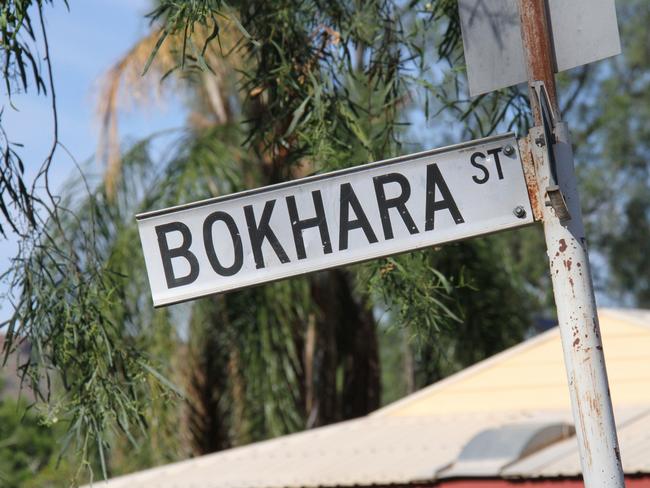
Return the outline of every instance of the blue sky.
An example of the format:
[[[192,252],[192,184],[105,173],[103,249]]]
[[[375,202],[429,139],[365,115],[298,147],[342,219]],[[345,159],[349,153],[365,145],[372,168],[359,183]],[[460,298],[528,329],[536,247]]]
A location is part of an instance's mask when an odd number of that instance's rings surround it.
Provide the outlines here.
[[[98,144],[99,122],[96,113],[98,83],[102,75],[141,37],[148,31],[148,21],[144,16],[150,9],[151,0],[69,0],[70,11],[66,10],[62,0],[55,0],[53,7],[45,6],[45,15],[53,65],[58,109],[60,140],[80,164],[92,158]],[[30,93],[13,97],[13,103],[19,111],[14,110],[8,106],[8,100],[4,91],[0,95],[0,106],[4,107],[3,123],[11,140],[26,145],[21,154],[26,165],[27,179],[35,174],[49,150],[51,142],[52,124],[49,98]],[[179,100],[170,100],[162,107],[157,107],[144,111],[131,111],[120,116],[120,134],[124,137],[137,138],[159,130],[179,126],[183,123],[185,115]],[[56,191],[75,171],[74,162],[63,151],[59,150],[51,168],[52,185]],[[0,269],[5,270],[16,249],[15,239],[0,240]],[[0,321],[8,317],[10,309],[5,298],[0,298]],[[7,291],[6,283],[0,283],[0,296]]]

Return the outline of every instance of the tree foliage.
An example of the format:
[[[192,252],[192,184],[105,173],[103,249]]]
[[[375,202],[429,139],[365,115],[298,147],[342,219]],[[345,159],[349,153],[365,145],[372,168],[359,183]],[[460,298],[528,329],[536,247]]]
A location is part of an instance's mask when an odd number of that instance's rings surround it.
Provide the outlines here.
[[[116,446],[123,444],[156,446],[139,450],[146,463],[157,463],[362,415],[379,406],[381,394],[377,313],[393,326],[423,340],[419,364],[429,363],[432,353],[448,354],[453,367],[426,372],[423,383],[508,345],[521,337],[527,317],[523,308],[502,307],[498,313],[488,309],[495,300],[518,305],[525,293],[498,262],[505,258],[487,244],[463,245],[448,252],[429,250],[201,300],[189,305],[152,311],[133,214],[387,157],[414,146],[408,126],[410,112],[422,106],[428,119],[457,121],[466,135],[487,135],[499,126],[525,125],[525,98],[514,88],[468,101],[457,71],[461,56],[456,2],[448,0],[430,2],[385,0],[362,2],[308,0],[218,2],[162,0],[151,14],[153,32],[111,69],[104,98],[104,122],[109,134],[116,134],[115,113],[120,86],[152,87],[130,76],[134,69],[184,90],[193,109],[187,129],[166,140],[171,145],[157,152],[148,139],[125,149],[121,158],[109,157],[108,184],[90,175],[68,188],[68,198],[60,203],[40,233],[25,240],[11,271],[19,298],[8,326],[8,351],[22,340],[31,341],[34,353],[22,371],[40,398],[49,399],[50,383],[62,388],[51,403],[51,415],[66,420],[84,455],[96,448],[105,475],[133,467]],[[480,317],[500,328],[482,332]],[[477,340],[458,341],[461,329]],[[490,297],[480,301],[469,289],[476,289]],[[473,261],[462,276],[457,270],[467,260]],[[449,135],[441,130],[436,143]]]
[[[6,223],[15,234],[25,235],[35,228],[40,218],[35,207],[41,207],[49,217],[55,204],[49,189],[48,173],[58,142],[57,115],[52,68],[47,33],[45,26],[43,9],[46,4],[54,4],[54,0],[6,0],[0,7],[0,63],[5,91],[10,104],[0,107],[0,234],[6,238]],[[54,124],[51,149],[31,184],[24,179],[25,165],[20,154],[21,143],[13,140],[2,124],[2,117],[6,109],[15,109],[12,98],[15,93],[26,92],[30,89],[34,90],[39,94],[49,94]],[[38,193],[35,187],[39,183],[45,187],[45,196]],[[44,54],[44,67],[41,62],[40,51]],[[62,0],[62,4],[67,7],[67,0]]]
[[[72,483],[77,470],[68,458],[61,459],[58,444],[59,437],[65,433],[65,428],[61,425],[49,425],[33,410],[28,409],[25,401],[18,401],[8,398],[1,398],[0,404],[0,483],[7,488],[53,488]]]
[[[650,237],[650,200],[647,189],[650,182],[650,167],[647,156],[650,124],[648,72],[650,57],[644,25],[650,20],[650,5],[640,0],[625,0],[617,4],[618,16],[622,42],[622,54],[603,64],[586,67],[574,76],[582,89],[565,103],[570,109],[567,115],[573,126],[588,225],[588,233],[603,262],[597,281],[602,292],[613,300],[629,305],[644,307],[650,307],[650,259],[646,251]]]

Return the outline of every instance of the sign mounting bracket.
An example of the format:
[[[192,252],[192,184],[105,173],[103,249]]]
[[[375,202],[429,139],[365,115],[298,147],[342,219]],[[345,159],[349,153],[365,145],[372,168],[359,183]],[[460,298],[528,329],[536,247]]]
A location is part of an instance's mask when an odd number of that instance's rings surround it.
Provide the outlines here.
[[[545,205],[553,208],[558,218],[563,222],[571,219],[571,217],[566,201],[558,184],[557,169],[557,162],[555,157],[554,150],[557,140],[555,134],[556,125],[559,120],[559,114],[554,113],[550,103],[545,85],[543,81],[535,81],[531,84],[535,97],[534,103],[536,103],[542,117],[543,129],[543,136],[539,138],[535,141],[538,146],[546,148],[550,169],[550,183],[545,190],[546,201]]]

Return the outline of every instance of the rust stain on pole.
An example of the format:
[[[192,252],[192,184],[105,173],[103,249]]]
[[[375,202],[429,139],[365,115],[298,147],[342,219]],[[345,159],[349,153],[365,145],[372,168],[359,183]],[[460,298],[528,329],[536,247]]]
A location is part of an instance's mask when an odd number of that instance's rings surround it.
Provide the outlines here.
[[[545,0],[519,0],[519,11],[521,20],[522,38],[525,52],[535,54],[526,58],[526,64],[528,79],[532,81],[541,81],[545,84],[552,110],[555,114],[559,114],[555,87],[553,49],[548,26],[548,16]],[[542,124],[541,112],[530,87],[529,87],[534,119],[537,126]]]
[[[543,212],[540,205],[538,184],[533,156],[530,150],[530,137],[526,137],[518,140],[519,149],[530,203],[533,213],[534,221],[541,221],[543,217]]]

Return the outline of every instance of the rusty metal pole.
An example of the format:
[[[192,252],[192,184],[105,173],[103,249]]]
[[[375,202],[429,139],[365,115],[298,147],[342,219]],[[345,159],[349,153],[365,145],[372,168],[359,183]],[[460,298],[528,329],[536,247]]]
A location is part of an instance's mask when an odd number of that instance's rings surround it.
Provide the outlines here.
[[[531,101],[536,126],[531,130],[528,143],[534,160],[548,255],[561,336],[584,481],[586,488],[619,488],[625,485],[607,376],[577,187],[569,132],[566,124],[560,121],[554,77],[553,55],[545,0],[518,0]],[[545,108],[542,103],[545,97],[547,102]],[[542,85],[548,97],[543,96]]]

